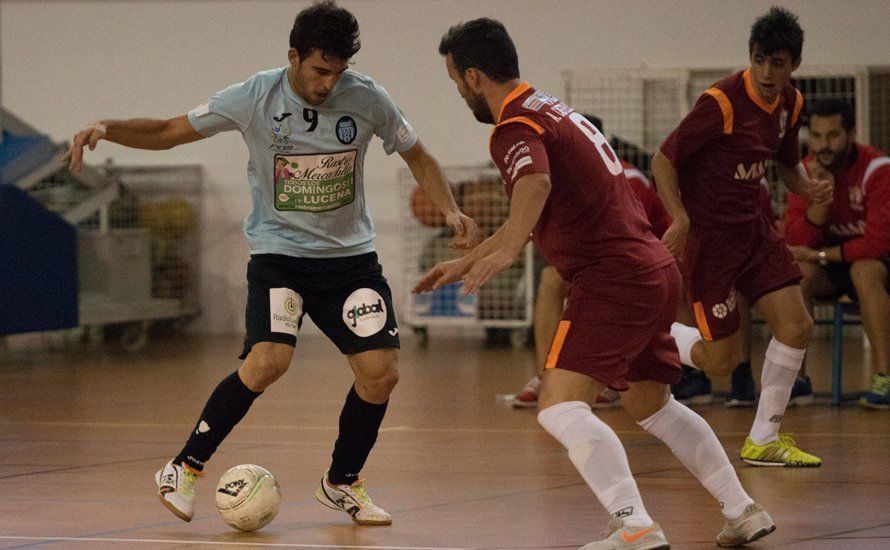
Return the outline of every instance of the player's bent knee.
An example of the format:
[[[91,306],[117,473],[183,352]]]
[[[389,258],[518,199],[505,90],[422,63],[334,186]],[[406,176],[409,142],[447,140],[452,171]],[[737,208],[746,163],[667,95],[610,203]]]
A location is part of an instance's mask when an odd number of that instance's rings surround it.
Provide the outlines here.
[[[776,339],[788,346],[800,349],[807,347],[814,324],[812,317],[807,313],[806,315],[796,316],[783,322],[774,328],[774,334]]]
[[[293,348],[282,344],[259,343],[253,348],[239,371],[245,385],[253,391],[262,391],[287,372],[292,358]]]
[[[740,362],[744,360],[744,356],[742,352],[727,339],[718,341],[713,343],[705,343],[702,349],[703,350],[704,360],[700,362],[699,366],[704,372],[718,376],[726,376],[730,374]]]

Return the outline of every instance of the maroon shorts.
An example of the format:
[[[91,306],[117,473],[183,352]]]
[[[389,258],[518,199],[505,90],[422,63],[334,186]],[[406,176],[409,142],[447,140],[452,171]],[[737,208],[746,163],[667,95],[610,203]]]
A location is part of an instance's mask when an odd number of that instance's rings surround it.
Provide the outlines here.
[[[682,266],[683,274],[688,290],[697,326],[706,340],[717,340],[731,336],[739,329],[740,321],[736,291],[741,294],[751,306],[764,295],[781,288],[799,283],[802,275],[797,263],[788,249],[784,240],[773,228],[765,217],[760,217],[746,224],[734,226],[724,230],[706,229],[690,230]]]
[[[583,270],[573,277],[566,308],[548,357],[546,368],[560,368],[584,374],[616,390],[626,390],[629,382],[649,380],[670,384],[678,382],[680,377],[680,363],[676,344],[669,331],[674,320],[681,291],[681,278],[677,264],[672,264],[627,280],[609,280],[587,274]]]

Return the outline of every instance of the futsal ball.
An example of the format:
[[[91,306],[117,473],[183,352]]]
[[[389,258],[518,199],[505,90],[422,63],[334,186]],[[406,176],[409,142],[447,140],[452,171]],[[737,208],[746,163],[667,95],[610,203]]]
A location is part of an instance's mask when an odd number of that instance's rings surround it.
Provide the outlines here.
[[[258,530],[272,521],[278,513],[281,498],[278,483],[269,471],[259,466],[251,464],[243,464],[231,468],[222,475],[217,486],[216,501],[218,512],[228,525],[236,529],[247,532]]]

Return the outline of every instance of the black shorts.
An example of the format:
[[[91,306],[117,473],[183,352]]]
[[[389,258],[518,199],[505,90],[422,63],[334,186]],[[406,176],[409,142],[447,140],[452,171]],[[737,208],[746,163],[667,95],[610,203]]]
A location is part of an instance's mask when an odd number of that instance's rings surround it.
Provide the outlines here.
[[[391,292],[375,252],[355,256],[336,258],[300,258],[274,254],[252,255],[247,268],[248,294],[246,313],[246,331],[243,351],[240,358],[244,360],[256,342],[276,342],[295,346],[303,315],[308,314],[313,321],[343,354],[353,354],[375,349],[400,347],[397,324],[394,312]]]

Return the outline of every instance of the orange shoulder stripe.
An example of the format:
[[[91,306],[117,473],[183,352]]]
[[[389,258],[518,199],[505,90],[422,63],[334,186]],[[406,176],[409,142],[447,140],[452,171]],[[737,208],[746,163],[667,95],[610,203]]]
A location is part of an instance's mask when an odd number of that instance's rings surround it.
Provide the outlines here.
[[[531,87],[527,82],[523,81],[507,95],[502,104],[500,108],[498,113],[497,122],[500,122],[504,109],[508,104],[514,100],[520,95],[526,91]]]
[[[794,109],[792,116],[791,125],[792,126],[796,124],[804,103],[802,95],[799,90],[795,90],[796,92],[796,97]]]
[[[545,132],[544,128],[535,122],[528,118],[522,116],[518,116],[507,119],[501,122],[496,125],[495,129],[504,125],[512,123],[521,123],[527,125],[536,131],[539,135],[543,135]]]
[[[730,101],[723,91],[716,88],[708,88],[704,93],[713,97],[717,102],[723,115],[723,134],[731,134],[733,129],[734,117],[734,113],[732,105]]]
[[[498,128],[511,123],[519,123],[527,125],[536,131],[539,135],[543,135],[545,132],[544,128],[527,117],[518,116],[518,117],[509,118],[497,124],[491,131],[489,142],[489,146],[491,149],[494,135]]]

